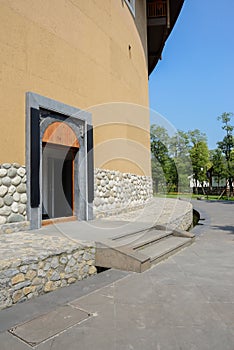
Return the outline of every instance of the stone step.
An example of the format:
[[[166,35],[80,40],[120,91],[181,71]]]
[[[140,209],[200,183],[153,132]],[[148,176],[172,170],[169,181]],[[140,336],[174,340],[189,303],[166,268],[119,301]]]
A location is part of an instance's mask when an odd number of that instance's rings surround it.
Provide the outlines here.
[[[153,244],[158,244],[160,240],[161,241],[168,238],[168,237],[172,236],[172,231],[167,232],[163,231],[156,230],[152,230],[152,231],[147,234],[146,234],[134,244],[133,245],[133,249],[136,250],[142,249]]]
[[[138,251],[142,254],[150,258],[151,263],[155,264],[159,262],[164,259],[168,258],[170,255],[174,254],[180,250],[181,249],[189,245],[193,242],[193,238],[179,237],[178,237],[171,235],[152,244],[147,245],[142,247],[137,250]]]
[[[124,270],[138,272],[142,272],[150,268],[151,266],[175,253],[180,249],[189,245],[193,242],[194,238],[192,235],[182,231],[170,231],[155,229],[144,231],[120,237],[116,239],[108,240],[97,243],[96,250],[96,265],[101,267],[121,269]]]
[[[151,267],[151,262],[149,257],[147,257],[139,252],[135,251],[130,247],[122,246],[123,247],[117,246],[113,246],[113,241],[108,241],[104,242],[96,242],[96,250],[95,263],[97,267],[112,268],[128,271],[141,272],[145,271]]]
[[[129,246],[133,248],[131,249],[138,249],[142,247],[162,239],[169,236],[170,235],[172,235],[172,231],[165,231],[153,229],[143,231],[117,238],[113,239],[114,242],[119,246]]]

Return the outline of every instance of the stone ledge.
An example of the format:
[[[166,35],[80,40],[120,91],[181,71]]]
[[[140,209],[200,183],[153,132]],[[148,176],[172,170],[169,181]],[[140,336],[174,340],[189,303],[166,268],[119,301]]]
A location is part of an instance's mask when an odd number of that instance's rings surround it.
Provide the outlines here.
[[[31,298],[54,290],[61,287],[67,286],[77,281],[85,278],[96,273],[95,260],[95,253],[96,249],[94,243],[84,243],[71,241],[67,239],[53,236],[47,237],[39,234],[19,233],[14,233],[10,235],[1,235],[0,244],[0,310],[9,307],[13,304],[27,300]],[[22,240],[17,242],[20,238]]]
[[[138,208],[131,211],[127,211],[116,215],[104,217],[102,220],[109,221],[118,221],[148,223],[149,227],[153,227],[157,225],[161,225],[175,229],[178,229],[186,231],[190,228],[193,222],[193,207],[190,202],[178,199],[162,198],[150,198],[142,207]]]
[[[96,218],[100,219],[103,218],[110,217],[111,220],[112,218],[112,216],[124,214],[133,212],[139,210],[144,209],[145,206],[147,202],[143,204],[140,204],[133,206],[130,205],[125,208],[118,208],[105,211],[107,210],[104,210],[96,211]]]
[[[30,222],[28,221],[24,221],[22,222],[8,223],[1,225],[0,226],[0,234],[7,234],[16,232],[25,231],[30,229]]]

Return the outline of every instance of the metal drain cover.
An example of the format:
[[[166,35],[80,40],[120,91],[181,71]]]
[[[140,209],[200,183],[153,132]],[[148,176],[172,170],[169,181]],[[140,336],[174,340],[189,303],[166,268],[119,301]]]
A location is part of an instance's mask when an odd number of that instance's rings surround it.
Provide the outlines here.
[[[57,309],[36,318],[32,320],[17,326],[9,330],[9,332],[22,340],[32,346],[35,346],[47,340],[84,320],[89,318],[90,314],[82,310],[66,305],[67,306],[58,307]]]

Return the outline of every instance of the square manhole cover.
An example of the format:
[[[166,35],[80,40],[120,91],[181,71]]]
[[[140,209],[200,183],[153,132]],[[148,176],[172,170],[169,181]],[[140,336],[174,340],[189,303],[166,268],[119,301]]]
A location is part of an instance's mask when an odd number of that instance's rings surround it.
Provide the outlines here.
[[[48,313],[38,317],[32,320],[17,326],[9,330],[9,332],[22,340],[32,346],[35,346],[48,339],[83,321],[89,318],[90,314],[82,310],[67,305],[58,308]]]

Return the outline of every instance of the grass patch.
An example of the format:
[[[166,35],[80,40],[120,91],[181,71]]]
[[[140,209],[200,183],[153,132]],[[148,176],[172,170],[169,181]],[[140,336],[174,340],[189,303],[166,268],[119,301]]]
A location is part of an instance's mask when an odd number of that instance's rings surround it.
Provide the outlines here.
[[[154,197],[165,198],[172,198],[191,199],[197,199],[214,200],[225,201],[229,200],[230,201],[234,201],[234,197],[221,196],[223,197],[219,199],[219,196],[217,195],[198,195],[191,193],[184,193],[170,192],[168,193],[162,193],[154,194]]]

